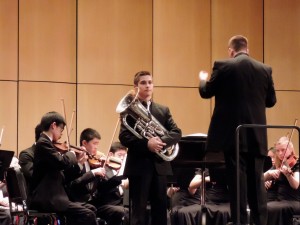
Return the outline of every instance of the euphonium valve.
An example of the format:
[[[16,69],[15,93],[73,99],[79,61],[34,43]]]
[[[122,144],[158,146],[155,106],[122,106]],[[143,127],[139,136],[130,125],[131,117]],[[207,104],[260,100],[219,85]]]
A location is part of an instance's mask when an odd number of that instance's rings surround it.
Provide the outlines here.
[[[138,99],[138,90],[136,94],[135,91],[131,90],[124,96],[118,104],[116,110],[117,113],[120,113],[121,119],[122,124],[137,137],[141,139],[144,138],[149,139],[156,136],[161,137],[167,134],[168,132],[160,123],[155,117],[151,115],[149,111],[144,107]],[[179,147],[177,143],[157,153],[157,155],[166,161],[171,161],[178,155]],[[127,122],[130,117],[134,122],[134,124]]]

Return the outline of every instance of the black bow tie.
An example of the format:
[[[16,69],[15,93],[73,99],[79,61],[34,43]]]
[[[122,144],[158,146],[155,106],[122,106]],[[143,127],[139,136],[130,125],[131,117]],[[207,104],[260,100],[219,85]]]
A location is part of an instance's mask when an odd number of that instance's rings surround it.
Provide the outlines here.
[[[142,100],[142,104],[146,109],[148,107],[147,102],[143,101]]]

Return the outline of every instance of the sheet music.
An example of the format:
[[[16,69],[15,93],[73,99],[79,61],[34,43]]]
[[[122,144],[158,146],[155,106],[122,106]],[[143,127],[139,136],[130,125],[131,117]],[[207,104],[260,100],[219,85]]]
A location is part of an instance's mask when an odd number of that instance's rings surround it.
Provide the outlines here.
[[[201,133],[195,133],[191,134],[185,135],[182,137],[207,137],[207,134]]]

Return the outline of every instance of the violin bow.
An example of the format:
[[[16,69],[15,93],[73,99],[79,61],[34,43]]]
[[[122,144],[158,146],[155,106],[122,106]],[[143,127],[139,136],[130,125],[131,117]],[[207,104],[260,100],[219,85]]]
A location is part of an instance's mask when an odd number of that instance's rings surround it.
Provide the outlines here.
[[[287,151],[288,148],[292,138],[295,128],[292,128],[291,134],[288,139],[288,141],[284,154],[283,159],[281,163],[280,170],[282,168],[284,163],[285,163],[286,160],[285,159]],[[298,119],[295,119],[294,126],[298,125],[297,124]]]
[[[66,131],[67,135],[67,148],[69,149],[70,148],[70,144],[69,131],[67,124],[66,114],[65,107],[64,99],[61,99],[62,103],[63,112],[65,120],[66,126],[65,124],[66,128],[67,133]]]
[[[2,139],[4,130],[4,125],[1,130],[0,137],[0,147],[2,143]]]
[[[70,136],[72,131],[73,131],[72,125],[74,117],[75,111],[74,109],[71,116],[70,124],[68,132],[68,136]]]
[[[111,149],[110,148],[113,142],[116,131],[119,125],[120,119],[119,117],[115,126],[114,130],[110,143],[110,145],[108,149]],[[105,167],[106,163],[107,165],[108,158],[108,154],[107,154],[103,167],[104,169]],[[108,151],[109,154],[109,150]]]

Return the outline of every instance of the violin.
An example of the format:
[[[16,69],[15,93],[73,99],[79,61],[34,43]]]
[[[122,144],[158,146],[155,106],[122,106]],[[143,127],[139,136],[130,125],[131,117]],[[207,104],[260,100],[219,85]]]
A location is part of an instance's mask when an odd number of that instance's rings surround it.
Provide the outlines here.
[[[119,170],[120,169],[122,164],[122,160],[119,158],[111,156],[111,157],[108,158],[106,163],[106,167],[107,166],[112,169],[117,170]]]
[[[56,142],[54,143],[53,143],[55,147],[57,150],[58,151],[63,154],[66,153],[66,152],[71,150],[75,152],[76,153],[81,154],[79,153],[85,152],[88,156],[89,152],[83,149],[82,149],[79,147],[71,145],[70,144],[69,148],[66,142],[60,143],[61,142]]]
[[[105,162],[106,160],[102,158],[105,157],[105,154],[99,151],[98,150],[96,155],[91,155],[93,154],[88,153],[88,158],[89,156],[88,162],[91,168],[96,169],[94,168],[104,167]]]
[[[299,164],[299,158],[298,160],[296,156],[291,154],[292,155],[289,155],[286,159],[285,163],[288,167],[288,170],[291,175],[293,174],[297,164],[298,166]]]

